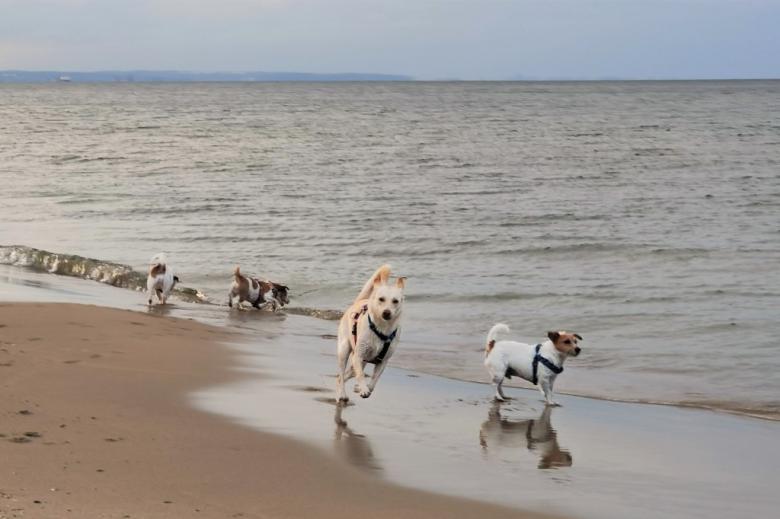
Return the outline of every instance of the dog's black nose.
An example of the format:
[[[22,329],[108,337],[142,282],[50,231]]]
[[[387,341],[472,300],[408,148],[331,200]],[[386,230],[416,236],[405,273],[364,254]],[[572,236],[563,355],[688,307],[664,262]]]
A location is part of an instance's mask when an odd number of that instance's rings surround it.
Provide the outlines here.
[[[581,351],[581,348],[579,347],[575,347],[574,352],[575,350],[575,355],[579,355]]]
[[[382,314],[383,319],[388,320],[390,320],[392,316],[392,314],[390,310],[384,310]]]

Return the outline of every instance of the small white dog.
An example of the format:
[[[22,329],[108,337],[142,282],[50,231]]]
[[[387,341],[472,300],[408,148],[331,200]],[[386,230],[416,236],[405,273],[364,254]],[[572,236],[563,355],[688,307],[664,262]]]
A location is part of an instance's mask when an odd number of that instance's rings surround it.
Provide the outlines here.
[[[156,294],[160,304],[165,304],[175,285],[179,282],[179,278],[174,274],[172,269],[167,264],[167,259],[165,253],[159,253],[151,258],[150,263],[147,281],[148,301],[148,305],[151,306],[153,301],[153,294]]]
[[[399,277],[393,285],[388,283],[391,271],[390,266],[382,265],[366,283],[351,306],[345,311],[339,323],[337,348],[338,364],[337,387],[337,401],[346,403],[348,399],[345,389],[345,382],[354,376],[357,380],[356,390],[362,398],[368,398],[372,393],[399,341],[400,325],[404,299],[405,277]],[[367,384],[364,370],[367,362],[375,365],[369,382]]]
[[[518,342],[505,340],[496,342],[497,333],[509,333],[509,328],[504,324],[495,324],[488,333],[484,364],[488,370],[495,389],[495,399],[501,401],[506,398],[502,389],[502,383],[513,376],[518,376],[538,386],[547,405],[557,405],[553,399],[553,388],[556,377],[562,372],[565,359],[570,356],[577,356],[582,352],[577,342],[583,338],[577,334],[564,331],[548,332],[548,340],[535,346]]]

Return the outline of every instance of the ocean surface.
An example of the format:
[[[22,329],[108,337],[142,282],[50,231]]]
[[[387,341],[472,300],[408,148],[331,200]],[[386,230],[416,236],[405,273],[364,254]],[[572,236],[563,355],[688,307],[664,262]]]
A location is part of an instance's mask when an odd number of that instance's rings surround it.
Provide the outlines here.
[[[188,291],[182,298],[224,305],[233,267],[289,285],[295,311],[330,317],[348,305],[367,277],[384,261],[408,279],[402,343],[393,365],[459,379],[485,381],[482,359],[485,333],[494,322],[507,322],[518,340],[540,342],[551,328],[573,330],[585,337],[583,356],[570,360],[556,386],[557,391],[609,399],[708,407],[780,419],[780,81],[731,82],[111,84],[0,85],[0,262],[99,280],[131,289],[143,284],[145,264],[154,253],[164,250]]]

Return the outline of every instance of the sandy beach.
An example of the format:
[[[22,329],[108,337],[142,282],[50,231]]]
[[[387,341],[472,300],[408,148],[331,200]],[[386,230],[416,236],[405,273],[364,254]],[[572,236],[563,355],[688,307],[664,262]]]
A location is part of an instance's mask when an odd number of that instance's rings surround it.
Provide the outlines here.
[[[232,354],[218,343],[237,339],[226,331],[191,321],[129,311],[74,304],[7,303],[0,305],[0,367],[2,399],[0,406],[0,457],[3,461],[0,483],[0,517],[215,517],[365,517],[369,512],[372,517],[533,517],[512,509],[396,487],[301,442],[254,430],[189,407],[187,393],[201,387],[237,380],[237,374],[228,370]]]

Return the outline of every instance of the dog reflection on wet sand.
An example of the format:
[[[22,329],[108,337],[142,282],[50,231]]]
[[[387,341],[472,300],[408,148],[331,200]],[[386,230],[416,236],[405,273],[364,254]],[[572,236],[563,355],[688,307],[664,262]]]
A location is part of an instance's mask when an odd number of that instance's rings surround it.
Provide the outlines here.
[[[363,469],[380,470],[381,468],[374,456],[373,450],[369,441],[364,435],[355,432],[349,427],[347,422],[342,417],[343,405],[337,405],[334,420],[336,427],[334,437],[334,447],[337,454],[351,464]]]
[[[530,451],[536,452],[539,456],[538,469],[546,469],[564,467],[572,466],[573,458],[569,452],[560,448],[557,438],[557,433],[551,424],[551,414],[554,408],[546,405],[538,419],[511,420],[501,416],[501,402],[494,402],[489,412],[488,418],[482,425],[480,431],[480,444],[485,451],[518,448],[525,446]]]

